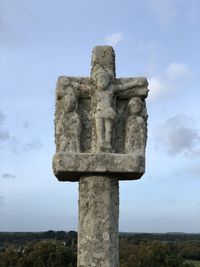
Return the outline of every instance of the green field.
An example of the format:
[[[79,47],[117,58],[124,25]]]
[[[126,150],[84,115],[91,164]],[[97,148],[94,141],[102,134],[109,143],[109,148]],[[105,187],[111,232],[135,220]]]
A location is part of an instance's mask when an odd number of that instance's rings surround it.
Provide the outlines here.
[[[194,267],[200,267],[200,261],[187,260],[188,263],[192,263],[196,266]]]

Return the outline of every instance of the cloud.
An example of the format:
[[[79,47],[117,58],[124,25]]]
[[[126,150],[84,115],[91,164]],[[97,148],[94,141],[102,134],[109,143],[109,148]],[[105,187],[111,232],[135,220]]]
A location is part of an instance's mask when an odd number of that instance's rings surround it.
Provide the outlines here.
[[[166,66],[165,68],[161,73],[156,76],[151,77],[149,80],[149,90],[150,88],[149,99],[151,100],[155,100],[159,98],[161,96],[173,93],[177,88],[182,88],[183,84],[189,79],[192,73],[189,67],[184,63],[173,62]]]
[[[168,154],[173,155],[183,154],[187,156],[195,155],[195,152],[199,151],[200,136],[199,129],[198,129],[193,126],[192,119],[184,114],[179,114],[175,116],[168,119],[164,124],[160,125],[158,125],[154,131],[155,135],[156,148],[160,146],[164,147]],[[196,156],[198,156],[198,153],[196,153]]]
[[[4,121],[6,117],[4,113],[1,111],[0,112],[0,142],[4,141],[9,139],[10,137],[8,130],[4,129],[3,128]]]
[[[10,139],[9,144],[12,152],[16,154],[20,153],[19,152],[19,149],[20,141],[14,136],[13,135]]]
[[[27,142],[24,146],[24,151],[28,152],[35,149],[40,149],[42,147],[42,143],[38,140],[33,140],[32,142],[28,143]]]
[[[24,122],[23,126],[25,130],[26,129],[29,129],[30,128],[30,124],[28,122]]]
[[[0,125],[2,125],[6,117],[4,113],[1,111],[0,112]]]
[[[194,164],[189,166],[184,170],[188,173],[196,176],[196,174],[199,178],[200,172],[200,165],[198,164]]]
[[[165,26],[175,22],[173,21],[180,17],[184,18],[184,21],[193,22],[198,22],[199,20],[199,15],[200,9],[199,0],[195,0],[191,1],[185,0],[178,1],[170,0],[147,0],[150,9],[157,18],[161,24],[161,25]]]
[[[165,73],[166,77],[167,77],[172,80],[179,79],[180,79],[186,76],[187,78],[191,73],[191,72],[189,68],[186,64],[182,63],[177,63],[173,62],[166,68]]]
[[[177,15],[177,8],[173,0],[150,0],[146,1],[148,2],[150,8],[158,18],[162,24],[165,24],[171,22]]]
[[[6,118],[5,114],[1,111],[0,112],[0,149],[4,149],[6,143],[6,149],[8,149],[12,151],[13,153],[18,154],[20,150],[23,150],[27,152],[34,149],[38,149],[42,147],[42,145],[40,141],[38,140],[34,140],[31,142],[25,143],[23,146],[23,143],[19,141],[20,140],[16,137],[11,135],[10,134],[8,130],[4,128],[4,122]],[[25,122],[23,126],[23,127],[25,130],[29,128],[30,126],[28,122]],[[7,140],[7,143],[4,142],[6,142]],[[3,144],[4,143],[4,146]]]
[[[6,173],[5,172],[2,176],[3,179],[12,179],[16,177],[14,174]]]
[[[2,143],[6,141],[9,141],[5,144],[7,144],[6,148],[10,148],[12,152],[17,153],[18,153],[18,148],[19,142],[16,137],[10,135],[9,131],[8,130],[3,128],[4,121],[6,117],[3,113],[4,112],[0,111],[0,146],[1,149],[4,149],[4,146],[2,145],[1,144]]]
[[[108,45],[115,46],[121,42],[123,38],[123,34],[120,32],[116,33],[113,33],[105,37],[106,44]]]
[[[6,130],[0,129],[0,141],[4,141],[9,139],[10,137],[9,132]]]
[[[162,79],[154,77],[149,79],[148,78],[149,86],[149,91],[150,89],[149,96],[149,100],[153,100],[156,99],[166,91],[167,87],[164,80],[162,82]]]

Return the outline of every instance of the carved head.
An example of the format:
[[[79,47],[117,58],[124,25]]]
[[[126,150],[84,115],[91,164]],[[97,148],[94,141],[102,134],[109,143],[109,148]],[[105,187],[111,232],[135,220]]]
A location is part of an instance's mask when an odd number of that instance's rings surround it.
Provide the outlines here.
[[[100,71],[96,73],[95,74],[95,82],[97,86],[98,89],[102,89],[102,90],[107,88],[110,83],[110,78],[109,74],[105,71]]]
[[[113,77],[113,73],[112,70],[104,68],[103,69],[100,65],[100,67],[96,68],[96,70],[94,71],[92,76],[96,84],[98,89],[103,90],[107,89],[107,88],[109,85],[114,76]]]
[[[64,96],[63,103],[63,107],[66,113],[67,112],[71,112],[76,111],[77,107],[77,103],[76,98],[75,96],[71,94],[68,94]]]
[[[141,113],[143,109],[143,104],[142,100],[138,97],[133,97],[129,102],[128,106],[129,108],[129,113],[132,115],[136,115]]]

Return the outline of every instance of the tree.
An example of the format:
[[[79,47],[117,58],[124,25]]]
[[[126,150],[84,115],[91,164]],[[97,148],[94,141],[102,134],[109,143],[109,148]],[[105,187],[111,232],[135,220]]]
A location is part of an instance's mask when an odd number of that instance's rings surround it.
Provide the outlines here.
[[[20,252],[15,250],[14,248],[10,248],[0,254],[1,263],[0,267],[48,267],[76,267],[76,255],[72,249],[67,247],[60,242],[54,241],[41,241],[34,244],[27,245],[24,250]]]
[[[120,266],[123,267],[193,267],[192,264],[185,263],[183,259],[179,254],[175,246],[171,244],[167,243],[163,243],[156,241],[146,242],[142,242],[137,245],[128,243],[127,239],[122,239],[120,246]]]

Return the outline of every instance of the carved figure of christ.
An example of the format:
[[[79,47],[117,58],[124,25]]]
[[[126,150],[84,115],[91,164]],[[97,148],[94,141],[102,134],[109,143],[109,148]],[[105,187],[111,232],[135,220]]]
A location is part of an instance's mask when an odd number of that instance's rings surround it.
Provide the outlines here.
[[[114,121],[116,116],[116,112],[114,109],[113,104],[115,97],[129,98],[135,96],[145,97],[147,93],[147,82],[146,78],[141,77],[128,79],[128,81],[123,81],[127,79],[120,79],[120,81],[112,76],[109,71],[103,70],[102,68],[98,68],[92,77],[92,79],[86,78],[81,78],[79,83],[77,78],[69,77],[71,78],[63,77],[60,78],[58,84],[58,90],[59,88],[59,84],[66,87],[66,91],[69,88],[74,91],[77,97],[89,97],[94,98],[93,101],[95,106],[94,109],[94,119],[95,121],[94,126],[95,126],[96,144],[92,150],[93,153],[112,152],[111,144],[112,130]],[[59,89],[56,93],[59,94]]]
[[[113,123],[116,116],[116,113],[112,106],[113,100],[113,96],[118,92],[127,90],[135,88],[133,87],[138,87],[145,86],[147,82],[145,78],[136,79],[135,81],[118,84],[112,82],[112,77],[110,77],[109,72],[105,71],[106,70],[98,69],[94,75],[95,77],[95,84],[96,86],[95,90],[96,104],[95,119],[95,123],[97,140],[96,152],[111,152],[111,139]]]

